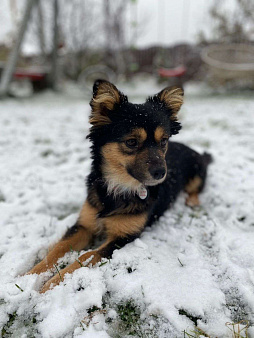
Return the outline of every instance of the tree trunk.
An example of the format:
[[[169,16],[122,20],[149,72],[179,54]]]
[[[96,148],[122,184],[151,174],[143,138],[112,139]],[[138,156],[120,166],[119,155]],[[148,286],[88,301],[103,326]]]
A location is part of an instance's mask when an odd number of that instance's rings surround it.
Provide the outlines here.
[[[37,3],[38,0],[27,0],[25,9],[22,21],[21,22],[17,37],[9,56],[1,78],[0,89],[0,97],[6,96],[8,93],[9,88],[12,78],[17,62],[20,50],[21,44],[23,40],[24,36],[33,6]]]
[[[54,29],[53,40],[52,59],[51,79],[51,83],[52,89],[57,90],[58,79],[59,75],[58,60],[58,49],[59,35],[58,16],[59,13],[58,0],[54,0]]]

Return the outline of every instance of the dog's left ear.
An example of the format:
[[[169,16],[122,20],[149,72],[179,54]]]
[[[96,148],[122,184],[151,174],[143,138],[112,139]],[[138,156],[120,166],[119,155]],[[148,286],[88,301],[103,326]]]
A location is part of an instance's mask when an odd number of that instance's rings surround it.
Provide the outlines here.
[[[170,115],[170,119],[174,121],[176,121],[177,117],[177,114],[181,107],[183,103],[183,97],[184,93],[182,88],[174,86],[175,87],[168,87],[164,89],[153,97],[148,98],[148,101],[155,102],[159,102],[164,104],[169,110],[171,114]]]
[[[92,110],[89,122],[95,127],[99,127],[111,123],[111,118],[112,112],[116,106],[121,104],[122,102],[127,101],[127,97],[122,94],[116,87],[116,86],[109,82],[105,80],[96,80],[93,87],[93,97],[90,103]]]

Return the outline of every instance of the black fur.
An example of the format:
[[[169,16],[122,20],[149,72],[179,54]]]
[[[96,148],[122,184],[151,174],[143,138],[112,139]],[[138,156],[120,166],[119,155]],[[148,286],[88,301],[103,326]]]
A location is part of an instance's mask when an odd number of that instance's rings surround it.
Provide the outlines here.
[[[190,179],[195,178],[193,177],[198,176],[202,179],[202,184],[199,189],[199,192],[201,192],[205,184],[207,172],[207,167],[210,162],[207,161],[207,155],[208,155],[211,162],[212,158],[211,155],[205,154],[201,155],[190,148],[182,144],[174,142],[169,142],[169,147],[166,156],[168,170],[168,174],[166,180],[158,186],[158,191],[156,200],[152,207],[147,225],[150,225],[163,214],[165,210],[169,208],[174,202],[179,194],[184,188]]]
[[[193,177],[198,176],[203,180],[199,190],[202,191],[206,179],[207,167],[211,160],[211,156],[208,154],[201,155],[183,144],[173,142],[169,142],[168,150],[166,156],[166,161],[168,170],[166,179],[161,183],[155,186],[147,186],[148,195],[146,199],[142,200],[138,195],[125,196],[121,195],[115,197],[113,193],[109,194],[107,190],[107,183],[104,178],[102,172],[103,159],[101,152],[101,147],[106,144],[112,142],[121,142],[124,135],[128,134],[133,128],[144,128],[147,132],[148,137],[144,145],[149,148],[154,147],[154,139],[151,137],[158,126],[162,126],[167,132],[169,136],[177,134],[181,128],[180,123],[175,119],[171,119],[173,112],[159,98],[160,93],[153,97],[149,97],[144,104],[133,104],[128,102],[128,98],[119,92],[121,100],[115,105],[113,110],[107,113],[112,123],[97,127],[91,127],[88,137],[91,142],[92,165],[91,172],[87,178],[88,200],[92,206],[102,205],[102,209],[98,215],[99,219],[114,215],[121,214],[139,214],[147,211],[149,215],[146,226],[149,226],[163,214],[165,210],[169,208],[176,199],[178,194]],[[105,256],[110,256],[117,245],[121,246],[138,236],[138,234],[131,238],[117,239],[115,243],[110,243],[105,251]],[[102,80],[95,81],[93,92],[93,97],[96,97],[99,86]]]
[[[201,155],[183,144],[172,142],[168,142],[168,138],[178,133],[181,127],[177,119],[177,114],[183,102],[183,91],[179,88],[174,87],[165,89],[156,95],[148,98],[144,104],[132,104],[113,84],[99,79],[94,85],[91,103],[92,110],[90,118],[91,127],[88,137],[92,144],[91,148],[92,162],[91,171],[87,179],[88,196],[76,224],[68,230],[60,242],[50,252],[46,259],[35,266],[29,273],[41,273],[54,266],[58,259],[73,245],[74,250],[79,249],[90,243],[93,237],[98,236],[101,230],[105,230],[106,240],[99,248],[87,252],[79,257],[80,262],[86,262],[91,257],[90,264],[94,265],[103,257],[110,258],[114,250],[122,247],[139,236],[144,227],[152,225],[176,199],[181,190],[186,190],[190,195],[188,201],[190,205],[198,202],[196,194],[204,188],[207,172],[207,166],[212,160],[211,155],[205,153]],[[62,280],[56,275],[43,287],[42,292],[47,291],[51,283],[58,283]],[[63,274],[76,270],[80,266],[76,262],[64,269]]]
[[[179,194],[184,188],[188,181],[198,175],[202,180],[202,184],[199,190],[201,192],[205,183],[207,172],[207,167],[211,159],[211,155],[209,155],[209,161],[207,161],[207,154],[202,155],[182,144],[174,142],[169,142],[169,147],[166,156],[168,171],[167,177],[164,182],[155,186],[146,187],[148,194],[147,198],[145,200],[141,200],[137,195],[129,196],[118,196],[116,199],[113,194],[108,194],[106,185],[100,170],[91,172],[87,181],[88,191],[92,188],[96,190],[98,196],[100,201],[103,205],[103,210],[97,215],[100,217],[110,216],[115,214],[124,213],[124,210],[132,210],[131,214],[138,214],[143,212],[149,210],[149,218],[146,225],[150,225],[164,213],[174,202]],[[89,202],[93,205],[92,201]]]
[[[63,240],[67,239],[75,234],[81,229],[83,228],[82,226],[77,223],[68,229],[63,237]]]
[[[110,258],[111,258],[114,250],[122,248],[124,246],[139,237],[139,233],[136,234],[127,236],[123,238],[119,237],[115,240],[111,242],[105,247],[99,251],[101,257]]]

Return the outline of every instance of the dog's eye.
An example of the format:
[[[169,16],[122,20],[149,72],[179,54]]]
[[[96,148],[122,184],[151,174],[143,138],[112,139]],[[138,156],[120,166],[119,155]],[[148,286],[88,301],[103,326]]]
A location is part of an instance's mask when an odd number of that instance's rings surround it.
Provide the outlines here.
[[[130,148],[134,148],[137,147],[138,143],[136,139],[129,139],[125,141],[126,146]]]
[[[167,145],[168,141],[168,139],[167,138],[163,138],[160,143],[162,147],[165,147]]]

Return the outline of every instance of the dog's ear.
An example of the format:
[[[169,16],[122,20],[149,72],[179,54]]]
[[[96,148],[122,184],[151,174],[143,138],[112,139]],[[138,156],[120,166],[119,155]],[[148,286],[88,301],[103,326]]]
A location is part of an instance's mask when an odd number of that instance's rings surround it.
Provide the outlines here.
[[[164,89],[153,97],[148,98],[148,101],[155,102],[159,102],[164,104],[169,110],[171,114],[170,115],[170,119],[174,121],[177,119],[177,114],[181,107],[183,103],[183,97],[184,93],[182,88],[174,86],[175,87],[168,87]]]
[[[99,127],[111,123],[110,114],[116,107],[116,106],[121,104],[122,102],[127,101],[127,97],[122,94],[116,87],[116,86],[109,82],[105,80],[96,80],[93,87],[93,97],[90,103],[92,110],[89,122],[95,127]]]
[[[162,104],[167,109],[171,122],[170,126],[171,130],[171,134],[177,134],[181,128],[181,124],[177,121],[177,114],[181,107],[183,103],[183,97],[184,93],[182,88],[173,86],[175,87],[168,87],[164,89],[160,92],[154,96],[147,99],[148,102],[155,103],[161,106]]]

